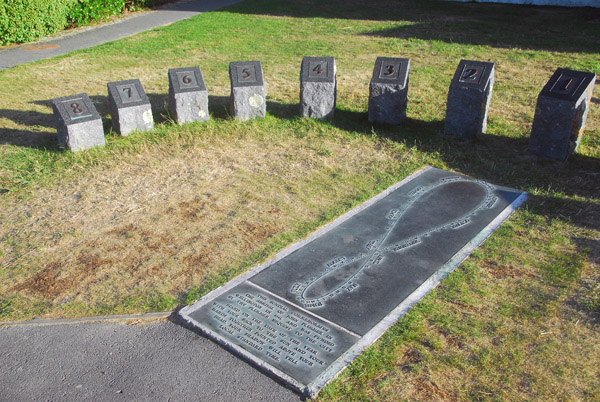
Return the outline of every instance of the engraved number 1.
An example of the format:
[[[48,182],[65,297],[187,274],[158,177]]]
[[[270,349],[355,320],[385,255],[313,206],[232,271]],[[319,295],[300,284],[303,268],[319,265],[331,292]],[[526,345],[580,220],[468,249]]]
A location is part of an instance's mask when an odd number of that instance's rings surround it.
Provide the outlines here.
[[[569,78],[564,81],[562,86],[559,89],[559,91],[563,91],[561,92],[567,91],[570,85],[573,80],[572,78]]]

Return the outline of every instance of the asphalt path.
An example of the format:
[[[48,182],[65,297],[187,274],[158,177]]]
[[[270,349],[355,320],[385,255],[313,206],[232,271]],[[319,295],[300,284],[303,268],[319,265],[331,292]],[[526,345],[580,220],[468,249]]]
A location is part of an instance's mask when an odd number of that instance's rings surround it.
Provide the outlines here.
[[[34,43],[30,43],[0,51],[0,70],[42,59],[49,58],[65,54],[75,50],[86,48],[126,37],[181,20],[189,18],[204,12],[211,11],[239,2],[241,0],[185,0],[180,2],[167,5],[151,12],[144,13],[128,18],[124,18],[111,23],[83,30],[78,30]]]
[[[302,397],[233,355],[215,343],[176,323],[166,320],[142,323],[107,322],[59,323],[55,325],[39,324],[0,326],[0,402],[29,401],[191,401],[229,402],[246,401],[300,402]]]

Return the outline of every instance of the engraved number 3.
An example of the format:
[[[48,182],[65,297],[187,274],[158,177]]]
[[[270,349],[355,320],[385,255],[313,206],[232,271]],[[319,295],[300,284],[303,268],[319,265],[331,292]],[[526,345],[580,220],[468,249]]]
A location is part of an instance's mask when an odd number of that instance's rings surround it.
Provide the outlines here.
[[[74,113],[78,114],[83,112],[82,108],[80,107],[79,103],[73,103],[70,105],[72,108]]]
[[[394,74],[395,72],[394,65],[389,65],[387,66],[386,66],[384,75],[389,76]]]

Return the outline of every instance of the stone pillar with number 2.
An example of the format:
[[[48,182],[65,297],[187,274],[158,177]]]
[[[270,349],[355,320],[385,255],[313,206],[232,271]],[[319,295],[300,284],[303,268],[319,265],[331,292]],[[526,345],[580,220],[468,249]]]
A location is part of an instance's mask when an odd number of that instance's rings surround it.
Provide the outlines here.
[[[261,64],[259,61],[250,61],[248,62],[231,62],[229,66],[229,72],[231,87],[231,97],[230,101],[231,113],[234,118],[244,121],[255,118],[261,118],[266,116],[266,98],[267,92]]]
[[[208,99],[208,93],[199,67],[188,67],[186,68],[179,68],[169,69],[168,73],[169,81],[169,110],[174,120],[180,125],[189,122],[209,120]]]
[[[52,103],[53,107],[53,111],[57,124],[58,143],[59,147],[69,148],[72,151],[78,151],[105,145],[104,131],[101,118],[86,93],[82,93],[74,95],[53,99]]]
[[[494,63],[477,61],[461,60],[450,85],[447,102],[444,134],[457,136],[470,141],[485,132],[487,127],[487,116],[494,83]]]

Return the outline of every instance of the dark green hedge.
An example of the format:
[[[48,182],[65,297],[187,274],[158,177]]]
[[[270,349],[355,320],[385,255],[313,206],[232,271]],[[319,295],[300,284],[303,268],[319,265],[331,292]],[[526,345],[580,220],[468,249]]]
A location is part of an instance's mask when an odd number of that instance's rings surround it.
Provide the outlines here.
[[[0,0],[0,45],[29,42],[57,32],[68,26],[74,27],[88,24],[97,21],[106,20],[113,16],[121,15],[125,10],[133,11],[174,1],[175,0]]]
[[[15,43],[28,42],[59,31],[67,25],[67,20],[66,16],[68,7],[71,5],[71,1],[65,0],[10,0],[0,2],[0,45]]]

